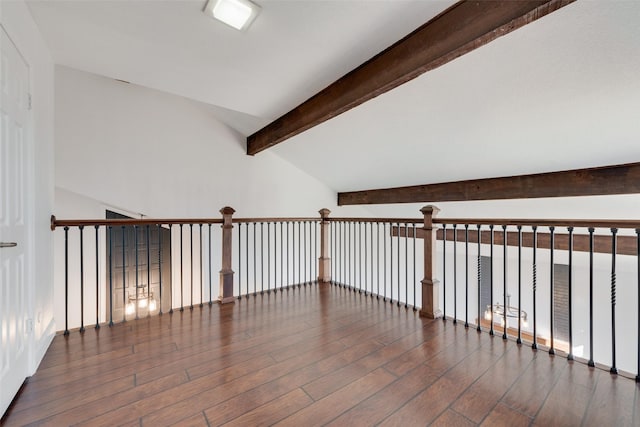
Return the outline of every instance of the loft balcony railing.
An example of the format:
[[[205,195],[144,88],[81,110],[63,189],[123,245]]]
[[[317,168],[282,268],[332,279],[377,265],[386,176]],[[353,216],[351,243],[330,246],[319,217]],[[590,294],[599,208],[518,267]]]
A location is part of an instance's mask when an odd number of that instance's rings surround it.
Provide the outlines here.
[[[84,332],[88,324],[96,328],[136,318],[245,299],[323,283],[350,289],[367,297],[382,299],[400,308],[419,311],[421,316],[449,321],[523,345],[640,380],[640,220],[579,220],[440,218],[436,207],[428,206],[422,209],[422,218],[332,218],[324,208],[316,218],[233,218],[234,210],[228,207],[221,210],[222,218],[202,219],[59,220],[52,216],[52,230],[63,230],[56,238],[65,259],[56,268],[60,289],[58,318],[64,318],[64,335],[75,329]]]
[[[59,220],[52,216],[52,229],[61,229],[64,262],[57,267],[58,282],[64,289],[64,299],[58,318],[64,318],[64,335],[76,328],[83,332],[87,323],[95,319],[94,328],[151,315],[193,308],[207,304],[232,302],[236,299],[314,283],[317,277],[318,239],[319,218],[232,218],[233,208],[223,208],[222,218],[200,219],[131,219]],[[164,267],[162,261],[167,259],[167,252],[171,257]]]

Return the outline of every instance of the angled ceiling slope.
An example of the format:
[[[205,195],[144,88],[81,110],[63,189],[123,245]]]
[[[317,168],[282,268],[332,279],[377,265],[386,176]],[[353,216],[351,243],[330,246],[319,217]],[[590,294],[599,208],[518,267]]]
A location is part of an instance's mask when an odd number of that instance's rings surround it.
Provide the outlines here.
[[[286,0],[255,0],[262,8],[260,15],[247,32],[242,33],[201,13],[207,0],[167,0],[159,1],[137,0],[116,1],[110,0],[25,0],[50,50],[56,64],[181,96],[224,109],[226,113],[222,121],[229,121],[234,111],[240,115],[238,128],[246,137],[310,97],[349,71],[453,4],[456,0],[384,0],[380,1],[344,0],[337,1],[315,0],[294,1]]]
[[[328,120],[425,73],[542,17],[574,1],[570,0],[510,1],[463,1],[457,3],[388,48],[364,63],[306,101],[247,138],[247,154],[253,155]]]

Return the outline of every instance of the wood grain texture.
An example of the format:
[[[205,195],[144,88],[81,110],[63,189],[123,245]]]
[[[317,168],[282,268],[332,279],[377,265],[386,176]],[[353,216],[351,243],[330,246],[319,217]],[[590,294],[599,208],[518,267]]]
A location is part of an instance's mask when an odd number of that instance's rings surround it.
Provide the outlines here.
[[[430,184],[422,185],[338,193],[338,205],[380,204],[399,203],[432,203],[444,201],[460,201],[517,199],[625,194],[640,194],[640,162],[626,164],[544,173]]]
[[[475,423],[480,423],[500,400],[527,367],[531,361],[535,354],[533,350],[528,350],[522,349],[504,358],[504,361],[509,361],[509,363],[498,363],[492,366],[472,385],[468,388],[452,406],[455,411]],[[508,343],[503,341],[503,345],[508,346],[512,346]]]
[[[500,401],[504,403],[509,407],[531,418],[535,417],[547,398],[568,363],[565,359],[545,356],[543,352],[538,352],[518,379],[506,393]]]
[[[147,425],[212,426],[217,425],[401,425],[519,425],[639,425],[637,385],[631,380],[566,360],[448,322],[421,318],[414,312],[346,289],[327,285],[305,287],[239,300],[233,305],[215,305],[132,321],[96,331],[56,336],[38,371],[27,383],[1,425],[78,425],[82,426]]]
[[[499,403],[491,412],[481,425],[481,426],[494,427],[504,426],[505,427],[528,427],[531,423],[532,419],[529,417],[517,411],[510,408],[503,403]]]
[[[574,369],[575,365],[569,364],[562,374],[559,380],[551,391],[548,398],[543,405],[536,418],[535,425],[552,427],[569,425],[571,421],[583,416],[586,411],[589,404],[589,398],[592,394],[600,375],[609,376],[604,372],[593,370]]]
[[[476,425],[472,422],[450,408],[449,410],[445,411],[442,415],[431,424],[431,427],[472,427]]]
[[[616,254],[637,256],[637,237],[633,236],[617,235]],[[594,234],[594,242],[593,249],[594,253],[601,253],[610,254],[612,250],[612,239],[610,235]],[[590,252],[590,238],[588,234],[573,233],[573,250],[577,252]],[[569,235],[563,231],[554,233],[554,250],[569,250]],[[449,226],[446,231],[446,240],[451,242],[455,241],[465,243],[464,227],[457,227],[457,233]],[[414,232],[412,228],[392,226],[391,231],[391,237],[404,237],[413,238]],[[537,249],[550,249],[550,232],[537,232]],[[522,247],[533,248],[533,233],[529,231],[522,231]],[[518,231],[507,231],[507,246],[518,247]],[[504,232],[494,230],[494,247],[503,246],[504,240]],[[477,227],[472,224],[469,228],[469,243],[478,243]],[[491,232],[487,230],[481,230],[480,237],[482,244],[491,244]],[[440,228],[437,232],[437,240],[444,241],[444,231]],[[424,238],[424,230],[416,229],[415,234],[418,239]]]
[[[59,220],[52,214],[50,221],[50,227],[52,231],[57,228],[72,227],[77,227],[81,226],[87,228],[95,226],[110,226],[114,227],[129,226],[147,226],[189,224],[220,224],[224,221],[220,218],[174,218],[154,219],[150,218],[136,219],[69,219]]]
[[[339,79],[309,99],[247,138],[247,154],[254,155],[302,132],[328,120],[425,73],[457,58],[554,11],[573,1],[569,0],[543,0],[539,1],[460,1],[408,35]]]

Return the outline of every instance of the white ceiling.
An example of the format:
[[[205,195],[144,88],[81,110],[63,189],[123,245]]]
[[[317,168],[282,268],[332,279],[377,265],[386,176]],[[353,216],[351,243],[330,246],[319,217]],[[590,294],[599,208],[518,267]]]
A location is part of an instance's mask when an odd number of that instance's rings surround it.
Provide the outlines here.
[[[380,1],[256,0],[262,7],[261,13],[246,33],[239,32],[202,14],[206,0],[131,0],[125,1],[61,0],[29,1],[28,5],[52,52],[56,62],[74,68],[123,80],[172,93],[267,120],[275,119],[440,12],[455,1],[394,0]]]
[[[557,170],[640,161],[640,1],[578,1],[279,145],[270,150],[340,191],[418,184]],[[201,14],[205,1],[27,1],[57,63],[180,95],[208,104],[213,113],[246,136],[286,112],[455,2],[451,1],[355,0],[257,0],[263,11],[247,33],[240,33]]]

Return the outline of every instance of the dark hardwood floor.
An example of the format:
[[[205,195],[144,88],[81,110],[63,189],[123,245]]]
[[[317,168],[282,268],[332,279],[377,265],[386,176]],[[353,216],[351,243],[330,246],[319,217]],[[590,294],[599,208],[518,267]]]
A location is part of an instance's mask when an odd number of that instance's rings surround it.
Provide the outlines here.
[[[25,425],[157,426],[162,425],[201,426],[211,425],[358,426],[380,425],[497,426],[541,425],[640,426],[640,387],[633,380],[612,376],[607,372],[528,348],[449,322],[421,319],[415,312],[337,287],[315,285],[238,300],[234,305],[200,307],[85,332],[56,337],[36,374],[28,381],[3,422],[8,426]]]

